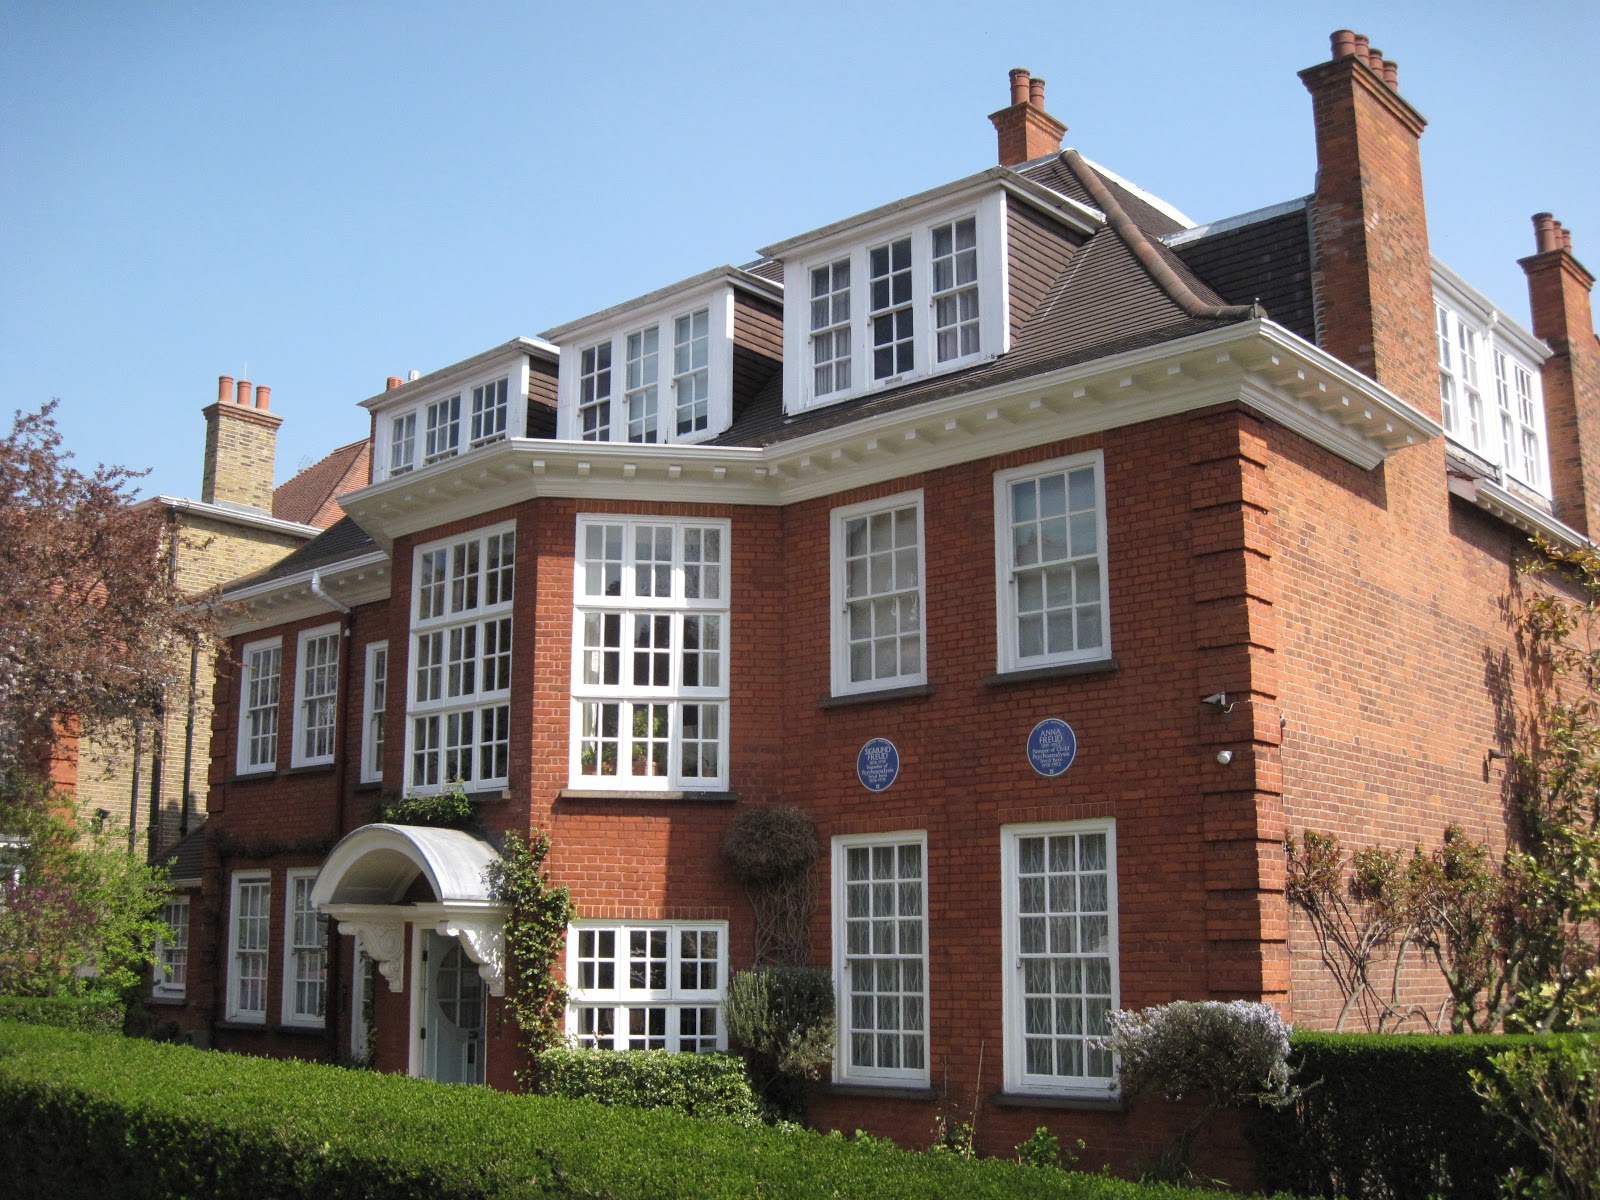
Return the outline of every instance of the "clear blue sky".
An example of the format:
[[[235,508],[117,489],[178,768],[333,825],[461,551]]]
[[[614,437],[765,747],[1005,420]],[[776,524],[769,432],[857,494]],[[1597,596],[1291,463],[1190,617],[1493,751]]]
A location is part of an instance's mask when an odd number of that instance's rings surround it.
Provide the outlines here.
[[[8,410],[61,398],[60,423],[79,460],[151,468],[146,492],[199,493],[204,407],[223,373],[271,385],[281,427],[278,480],[368,430],[357,401],[381,391],[386,375],[437,369],[517,335],[530,335],[722,263],[748,262],[758,247],[993,164],[996,140],[985,115],[1007,103],[1007,69],[1021,65],[1048,79],[1047,108],[1070,126],[1067,142],[1204,222],[1310,192],[1315,170],[1308,100],[1295,72],[1327,58],[1329,31],[1353,27],[1400,64],[1401,91],[1431,122],[1422,142],[1434,252],[1524,322],[1527,293],[1515,259],[1532,252],[1531,212],[1550,209],[1573,231],[1577,255],[1600,272],[1600,3],[1301,4],[848,2],[621,4],[270,3],[4,0],[0,12],[0,399]]]

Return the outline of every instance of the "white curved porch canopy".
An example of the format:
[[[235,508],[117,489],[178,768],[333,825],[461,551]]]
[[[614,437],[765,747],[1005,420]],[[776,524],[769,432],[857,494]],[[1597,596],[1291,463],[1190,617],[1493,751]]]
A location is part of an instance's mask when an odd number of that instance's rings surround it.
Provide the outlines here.
[[[490,898],[485,870],[499,855],[487,842],[457,830],[373,823],[350,832],[335,846],[321,868],[312,891],[312,905],[338,921],[340,933],[358,936],[395,993],[403,990],[406,923],[434,929],[442,936],[457,937],[496,997],[504,994],[503,907]],[[432,891],[432,901],[402,902],[420,875]]]

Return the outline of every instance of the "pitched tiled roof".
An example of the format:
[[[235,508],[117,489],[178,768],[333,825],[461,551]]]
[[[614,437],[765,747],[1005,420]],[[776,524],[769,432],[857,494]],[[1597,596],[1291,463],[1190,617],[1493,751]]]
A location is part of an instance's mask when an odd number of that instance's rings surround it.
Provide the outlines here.
[[[361,556],[378,549],[377,545],[353,519],[346,515],[315,538],[268,568],[230,583],[225,590],[230,591],[269,582]]]
[[[1184,229],[1185,225],[1154,206],[1138,194],[1103,173],[1097,172],[1100,179],[1113,194],[1128,214],[1141,228],[1158,237]],[[1099,206],[1065,161],[1057,155],[1021,168],[1018,173],[1096,210]]]
[[[161,855],[160,865],[167,867],[171,879],[175,881],[196,880],[202,876],[204,843],[203,829],[194,829]]]
[[[365,439],[337,449],[275,489],[273,495],[273,517],[326,529],[340,519],[343,514],[336,501],[339,495],[368,483],[370,474],[370,443]]]
[[[1272,320],[1311,342],[1317,341],[1312,282],[1312,258],[1308,209],[1302,206],[1258,220],[1243,217],[1218,223],[1217,231],[1183,239],[1171,249],[1197,276],[1207,280],[1228,303],[1260,303]]]

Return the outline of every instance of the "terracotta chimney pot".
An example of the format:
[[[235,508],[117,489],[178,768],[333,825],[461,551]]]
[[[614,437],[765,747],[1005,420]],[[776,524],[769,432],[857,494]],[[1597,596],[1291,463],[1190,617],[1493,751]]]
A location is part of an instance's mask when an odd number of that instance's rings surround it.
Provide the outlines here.
[[[1386,85],[1392,90],[1398,91],[1398,64],[1393,60],[1386,60],[1383,65],[1383,78]]]
[[[1555,232],[1555,224],[1552,213],[1547,212],[1533,214],[1532,220],[1536,237],[1536,253],[1545,253],[1558,248],[1559,239]]]
[[[255,407],[259,410],[268,411],[271,389],[268,385],[258,385],[255,391]]]
[[[249,381],[240,379],[236,384],[236,403],[240,406],[248,408],[251,404],[252,385]]]
[[[229,402],[232,397],[234,382],[234,378],[226,375],[220,375],[218,381],[218,403]]]
[[[1029,104],[1033,107],[1043,110],[1045,99],[1045,79],[1038,77],[1031,77],[1029,85]]]
[[[1009,73],[1012,105],[1018,105],[1027,103],[1029,99],[1030,83],[1030,73],[1028,69],[1019,67],[1012,69]]]
[[[1351,30],[1337,30],[1331,34],[1330,39],[1332,52],[1331,57],[1335,60],[1352,56],[1355,52],[1355,45],[1356,35]]]
[[[394,390],[402,386],[403,382],[402,378],[397,376],[389,376],[387,378],[385,390]]]

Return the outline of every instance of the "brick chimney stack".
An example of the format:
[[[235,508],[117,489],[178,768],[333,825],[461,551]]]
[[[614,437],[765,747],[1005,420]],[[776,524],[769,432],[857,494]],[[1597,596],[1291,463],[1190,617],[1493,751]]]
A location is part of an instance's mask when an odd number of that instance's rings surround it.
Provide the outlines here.
[[[1554,352],[1543,366],[1542,379],[1553,495],[1558,518],[1591,538],[1600,530],[1600,341],[1595,337],[1591,305],[1592,275],[1573,255],[1571,234],[1548,212],[1533,215],[1536,253],[1518,261],[1527,278],[1534,335],[1544,340]]]
[[[1331,35],[1332,58],[1298,75],[1312,96],[1318,166],[1312,216],[1316,255],[1314,276],[1318,339],[1323,348],[1380,382],[1437,420],[1441,413],[1433,332],[1432,276],[1418,142],[1426,121],[1397,91],[1398,70],[1362,36],[1342,29]]]
[[[269,411],[270,387],[219,375],[217,400],[202,410],[207,423],[201,499],[205,503],[229,502],[271,512],[275,464],[276,434],[283,417]]]
[[[1010,106],[989,115],[998,135],[999,165],[1008,167],[1059,151],[1067,127],[1044,111],[1045,79],[1032,77],[1026,68],[1015,68],[1010,71]]]

